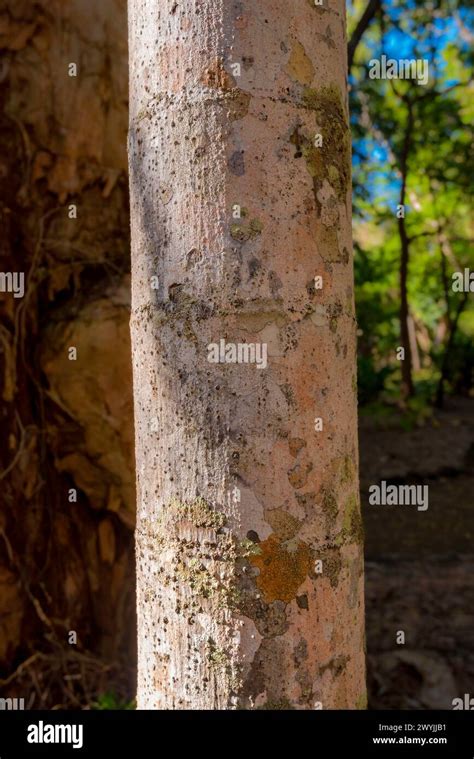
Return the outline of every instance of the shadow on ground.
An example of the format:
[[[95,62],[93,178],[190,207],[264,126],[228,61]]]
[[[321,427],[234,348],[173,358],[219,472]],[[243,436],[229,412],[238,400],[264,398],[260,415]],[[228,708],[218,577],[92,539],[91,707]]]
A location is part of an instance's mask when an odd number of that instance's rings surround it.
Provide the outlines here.
[[[474,559],[473,546],[474,524],[474,400],[456,399],[423,427],[407,431],[394,426],[382,428],[375,420],[360,415],[360,456],[361,492],[366,538],[366,600],[369,709],[452,709],[452,699],[474,692]],[[382,480],[392,484],[429,485],[429,505],[427,511],[418,511],[414,506],[382,506],[368,505],[368,488]],[[396,644],[402,637],[399,632],[405,633],[405,644]]]

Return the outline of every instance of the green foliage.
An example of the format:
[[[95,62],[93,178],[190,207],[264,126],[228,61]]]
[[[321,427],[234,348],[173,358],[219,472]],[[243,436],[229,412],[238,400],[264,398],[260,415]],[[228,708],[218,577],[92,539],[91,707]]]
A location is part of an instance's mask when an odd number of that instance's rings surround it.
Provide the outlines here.
[[[136,706],[134,701],[127,702],[123,701],[115,694],[110,692],[106,692],[99,697],[96,702],[93,703],[91,708],[94,710],[134,710]]]
[[[465,30],[472,15],[458,2],[443,0],[400,5],[390,0],[382,1],[383,10],[366,31],[356,53],[350,81],[350,106],[352,115],[356,305],[359,330],[359,398],[362,405],[382,401],[390,403],[400,401],[400,363],[396,358],[400,339],[400,225],[395,213],[401,196],[401,172],[406,158],[405,228],[409,238],[408,300],[420,366],[414,373],[417,399],[406,410],[418,422],[435,395],[443,366],[447,392],[473,394],[474,299],[470,294],[457,324],[455,319],[462,295],[452,291],[452,274],[474,265],[471,200],[474,159],[470,126],[474,116],[471,79],[472,57]],[[368,74],[370,60],[384,55],[395,58],[427,58],[431,74],[426,87],[409,80],[371,79]],[[358,0],[350,4],[349,35],[366,4]],[[407,147],[410,113],[414,121]],[[453,340],[448,339],[453,323],[457,326]],[[448,361],[443,360],[449,344]]]

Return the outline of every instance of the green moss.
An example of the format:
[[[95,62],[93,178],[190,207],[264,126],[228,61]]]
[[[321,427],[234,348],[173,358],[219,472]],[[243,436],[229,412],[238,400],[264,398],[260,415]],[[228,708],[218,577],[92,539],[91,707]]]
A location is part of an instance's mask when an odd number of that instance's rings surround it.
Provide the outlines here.
[[[247,538],[246,538],[239,542],[238,547],[238,552],[240,556],[245,557],[253,556],[261,554],[262,552],[258,544]]]
[[[304,106],[316,114],[318,132],[322,134],[323,142],[322,147],[315,147],[312,140],[303,135],[299,135],[299,148],[306,161],[307,169],[314,181],[314,191],[316,196],[326,179],[330,183],[341,202],[346,202],[347,194],[350,183],[350,167],[351,163],[350,148],[350,133],[341,94],[338,87],[332,85],[321,89],[305,88],[302,97]],[[294,133],[289,141],[294,142]]]
[[[331,184],[331,185],[336,186],[340,181],[340,175],[338,170],[334,165],[330,165],[328,169],[328,177]]]
[[[224,669],[229,666],[230,660],[229,656],[225,650],[218,647],[212,639],[209,639],[207,646],[207,656],[208,660],[214,668],[219,669]]]
[[[211,667],[217,674],[225,677],[229,684],[230,689],[237,691],[241,685],[239,678],[232,665],[231,659],[227,651],[217,646],[213,639],[209,639],[207,643],[207,658]]]
[[[203,498],[200,497],[191,502],[184,502],[174,499],[163,509],[162,518],[165,521],[190,521],[195,527],[202,528],[211,528],[218,529],[223,527],[226,523],[226,518],[224,514],[213,509]]]
[[[368,701],[367,696],[367,692],[365,691],[357,698],[356,702],[356,706],[355,704],[357,710],[363,710],[367,709],[367,703]]]
[[[258,710],[294,710],[293,706],[289,700],[284,698],[277,700],[270,700],[258,708]]]
[[[333,493],[326,489],[322,492],[322,500],[321,504],[328,526],[332,526],[336,520],[338,509],[337,501]]]
[[[341,484],[348,484],[352,482],[355,478],[356,470],[352,457],[346,455],[343,460],[341,465],[340,480]]]
[[[250,222],[250,228],[253,234],[256,235],[261,233],[263,229],[263,224],[259,219],[255,218]]]
[[[203,564],[197,559],[191,559],[188,564],[180,563],[175,570],[181,583],[188,585],[194,594],[203,598],[210,598],[220,591],[219,584],[216,578],[212,576]]]
[[[352,493],[347,500],[345,506],[342,531],[338,538],[338,543],[346,542],[349,540],[361,543],[364,537],[362,520],[358,495]]]

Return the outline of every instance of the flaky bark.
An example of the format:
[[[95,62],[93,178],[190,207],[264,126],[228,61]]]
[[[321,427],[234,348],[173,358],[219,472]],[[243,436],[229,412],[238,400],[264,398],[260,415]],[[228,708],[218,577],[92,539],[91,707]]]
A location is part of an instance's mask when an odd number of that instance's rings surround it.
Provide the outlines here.
[[[346,50],[344,2],[332,0],[318,8],[309,0],[263,0],[259,4],[226,0],[129,0],[130,91],[131,99],[129,146],[132,234],[132,329],[138,494],[137,553],[138,575],[138,708],[355,708],[364,706],[362,564],[357,465],[355,332],[350,217],[350,147],[346,95]],[[254,363],[209,363],[209,344],[267,344],[268,366],[260,368]],[[317,275],[323,278],[322,290],[314,283]]]

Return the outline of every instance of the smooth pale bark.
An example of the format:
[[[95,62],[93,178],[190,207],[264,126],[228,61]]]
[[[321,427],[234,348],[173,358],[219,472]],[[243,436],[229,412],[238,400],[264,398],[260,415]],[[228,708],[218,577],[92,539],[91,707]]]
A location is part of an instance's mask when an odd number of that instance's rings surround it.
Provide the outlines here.
[[[258,3],[223,0],[129,0],[130,92],[131,97],[129,146],[132,234],[132,329],[138,494],[137,561],[138,601],[138,708],[361,708],[365,704],[362,558],[357,466],[355,331],[350,214],[350,141],[347,115],[345,14],[343,0],[331,0],[320,8],[309,0],[262,0]],[[255,363],[209,363],[209,344],[225,342],[268,345],[268,366],[260,369]],[[323,276],[323,289],[314,288],[316,276]]]

